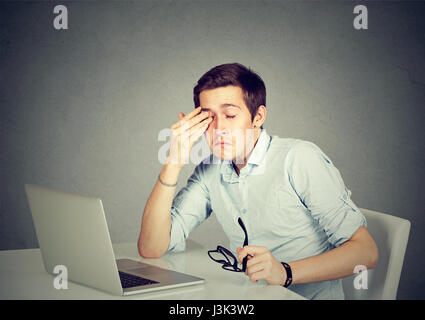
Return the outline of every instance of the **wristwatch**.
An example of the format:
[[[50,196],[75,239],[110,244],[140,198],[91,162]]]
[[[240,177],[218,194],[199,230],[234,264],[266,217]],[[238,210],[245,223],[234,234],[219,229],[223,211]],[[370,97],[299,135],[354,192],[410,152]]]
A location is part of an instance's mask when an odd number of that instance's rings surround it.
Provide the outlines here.
[[[290,284],[291,286],[292,280],[292,273],[291,268],[288,263],[282,262],[281,263],[283,266],[285,268],[287,277],[284,285],[283,285],[286,289]]]

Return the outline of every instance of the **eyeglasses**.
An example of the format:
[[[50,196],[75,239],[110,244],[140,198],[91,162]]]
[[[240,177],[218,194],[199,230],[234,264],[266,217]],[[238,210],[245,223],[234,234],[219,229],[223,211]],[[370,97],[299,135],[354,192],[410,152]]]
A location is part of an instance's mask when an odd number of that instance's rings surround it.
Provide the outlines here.
[[[222,268],[229,271],[238,272],[245,272],[246,270],[248,255],[243,260],[242,265],[242,269],[238,267],[238,261],[231,251],[219,245],[216,250],[208,250],[208,254],[211,259],[216,262],[222,264]],[[245,239],[243,245],[244,246],[248,245],[248,236],[245,225],[239,216],[238,222],[243,230],[245,235]]]

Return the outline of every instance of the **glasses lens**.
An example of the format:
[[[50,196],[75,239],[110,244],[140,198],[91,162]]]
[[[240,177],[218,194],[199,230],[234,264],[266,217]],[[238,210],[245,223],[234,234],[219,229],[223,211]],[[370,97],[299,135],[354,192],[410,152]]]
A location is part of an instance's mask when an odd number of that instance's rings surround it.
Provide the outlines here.
[[[241,269],[234,265],[228,265],[226,264],[221,267],[224,269],[230,271],[238,272],[242,272],[242,269]]]
[[[227,249],[223,247],[219,246],[218,249],[226,259],[230,265],[237,265],[237,260],[235,256],[234,256],[232,252]]]
[[[221,263],[223,269],[230,271],[238,272],[242,272],[242,269],[238,268],[238,265],[236,257],[234,256],[232,252],[225,248],[221,246],[218,246],[216,250],[212,250],[208,251],[208,254],[211,259],[218,263]]]
[[[212,251],[208,251],[210,258],[216,262],[224,264],[224,263],[229,264],[230,262],[225,255],[223,255],[220,251],[216,250],[210,250]]]

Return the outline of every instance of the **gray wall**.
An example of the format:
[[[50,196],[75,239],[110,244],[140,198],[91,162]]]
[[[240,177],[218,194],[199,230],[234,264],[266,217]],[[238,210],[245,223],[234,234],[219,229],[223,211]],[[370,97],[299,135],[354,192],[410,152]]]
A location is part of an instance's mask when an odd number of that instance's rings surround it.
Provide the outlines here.
[[[193,108],[192,89],[198,78],[211,67],[225,62],[240,62],[258,71],[266,83],[268,116],[265,127],[271,135],[306,139],[319,145],[331,158],[339,169],[358,206],[410,219],[412,227],[399,289],[399,299],[425,299],[424,285],[425,258],[423,246],[425,239],[425,221],[422,183],[425,178],[424,125],[425,77],[424,62],[425,50],[424,27],[425,4],[421,2],[381,2],[367,3],[369,11],[369,30],[357,31],[352,26],[354,2],[259,2],[158,1],[154,2],[59,2],[67,5],[69,12],[69,30],[58,31],[53,28],[53,2],[28,2],[0,3],[0,62],[1,146],[0,249],[19,249],[37,247],[37,241],[23,186],[26,182],[102,198],[113,242],[135,242],[138,236],[142,211],[161,166],[157,159],[158,150],[164,143],[157,140],[158,132],[175,122],[179,111],[188,112]],[[208,220],[190,236],[212,246],[227,240],[215,220]],[[179,181],[181,187],[194,166],[188,165]]]

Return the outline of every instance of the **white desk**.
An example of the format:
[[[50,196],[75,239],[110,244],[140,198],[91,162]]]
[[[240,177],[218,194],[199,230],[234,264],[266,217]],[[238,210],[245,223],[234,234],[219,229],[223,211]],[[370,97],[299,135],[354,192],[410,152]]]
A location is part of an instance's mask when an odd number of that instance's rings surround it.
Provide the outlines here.
[[[262,300],[297,300],[305,298],[281,286],[269,286],[264,283],[251,283],[245,274],[232,272],[223,270],[220,265],[209,258],[207,252],[210,248],[204,248],[201,244],[188,240],[186,251],[181,253],[167,253],[158,259],[144,259],[140,257],[135,243],[114,244],[115,259],[127,258],[152,264],[160,267],[194,275],[205,279],[206,283],[182,288],[168,289],[150,293],[144,293],[123,297],[113,295],[69,281],[67,289],[56,290],[53,285],[54,276],[47,273],[44,269],[39,249],[0,251],[0,299],[133,299],[189,300],[249,300],[253,299]]]

